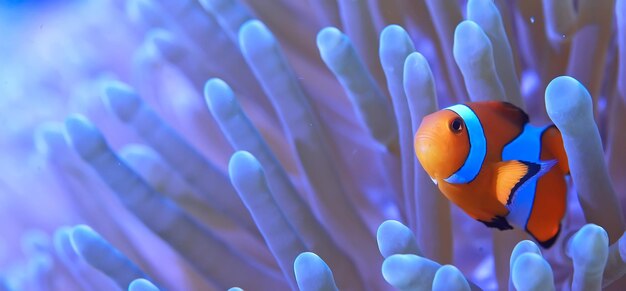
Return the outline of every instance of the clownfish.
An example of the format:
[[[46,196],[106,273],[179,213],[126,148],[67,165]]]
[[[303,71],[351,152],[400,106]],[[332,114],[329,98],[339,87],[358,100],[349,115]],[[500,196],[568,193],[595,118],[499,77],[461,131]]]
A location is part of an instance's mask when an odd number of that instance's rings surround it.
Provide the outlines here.
[[[554,125],[537,127],[530,124],[528,115],[524,111],[510,103],[494,101],[453,105],[424,117],[414,138],[415,153],[421,165],[443,194],[471,217],[483,223],[488,227],[504,230],[511,229],[515,226],[525,229],[542,247],[549,248],[556,240],[560,232],[561,222],[566,210],[566,188],[565,175],[569,175],[569,167],[560,132]]]

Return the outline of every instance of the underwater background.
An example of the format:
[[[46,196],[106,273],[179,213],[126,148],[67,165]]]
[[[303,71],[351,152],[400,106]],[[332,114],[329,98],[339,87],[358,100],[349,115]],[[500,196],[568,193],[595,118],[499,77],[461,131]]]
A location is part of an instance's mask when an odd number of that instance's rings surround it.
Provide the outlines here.
[[[488,290],[622,290],[626,288],[626,243],[624,213],[626,206],[626,60],[626,1],[456,0],[387,1],[379,0],[212,0],[8,1],[0,1],[0,240],[0,290],[225,290],[234,286],[249,290],[464,290],[480,288]],[[522,230],[492,231],[449,204],[416,161],[412,138],[423,116],[450,105],[466,101],[506,100],[527,110],[533,124],[555,123],[562,133],[570,165],[568,207],[560,237],[552,249],[539,249]]]

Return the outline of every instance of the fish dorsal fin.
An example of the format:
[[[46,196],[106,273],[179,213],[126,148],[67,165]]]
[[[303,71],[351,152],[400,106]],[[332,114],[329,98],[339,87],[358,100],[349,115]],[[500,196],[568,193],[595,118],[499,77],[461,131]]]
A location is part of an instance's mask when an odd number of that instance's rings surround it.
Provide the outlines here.
[[[504,205],[510,205],[512,202],[515,195],[529,180],[541,177],[555,165],[556,161],[553,160],[545,162],[536,163],[517,160],[510,160],[496,163],[496,177],[495,186],[497,199]]]
[[[516,106],[508,102],[498,101],[488,101],[484,102],[480,102],[485,106],[488,107],[492,110],[499,113],[504,118],[512,121],[519,126],[522,127],[529,122],[529,117],[523,110]]]

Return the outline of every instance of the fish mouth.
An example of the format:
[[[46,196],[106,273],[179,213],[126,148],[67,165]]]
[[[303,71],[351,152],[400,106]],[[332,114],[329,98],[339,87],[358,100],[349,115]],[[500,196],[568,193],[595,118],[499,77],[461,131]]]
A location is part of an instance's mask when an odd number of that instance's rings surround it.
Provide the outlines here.
[[[418,130],[416,134],[415,135],[415,141],[416,143],[419,141],[433,142],[437,140],[435,136],[431,133],[427,131],[426,132]]]
[[[429,176],[432,181],[435,185],[438,185],[438,183],[436,179],[430,176]]]
[[[414,141],[415,151],[417,158],[421,165],[431,178],[433,181],[437,181],[432,177],[437,177],[434,174],[436,167],[437,162],[435,159],[434,155],[433,155],[438,147],[438,143],[436,139],[431,135],[427,134],[417,134]]]
[[[436,148],[437,144],[437,139],[433,136],[429,134],[418,134],[415,136],[414,145],[415,152],[418,156],[423,155],[427,155],[431,152],[433,148]]]

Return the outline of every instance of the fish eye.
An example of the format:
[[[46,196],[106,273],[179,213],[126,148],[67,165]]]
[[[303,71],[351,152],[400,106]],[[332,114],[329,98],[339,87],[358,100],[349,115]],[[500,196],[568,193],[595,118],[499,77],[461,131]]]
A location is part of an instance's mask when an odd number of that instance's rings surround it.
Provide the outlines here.
[[[460,133],[463,129],[463,121],[459,118],[455,118],[450,124],[450,129],[455,133]]]

